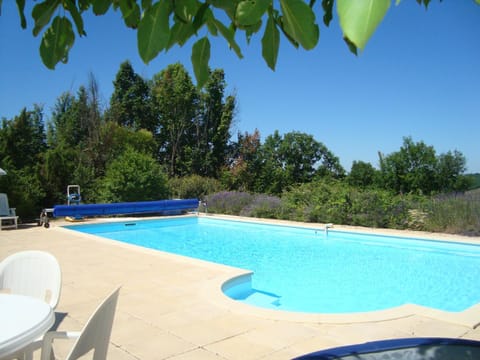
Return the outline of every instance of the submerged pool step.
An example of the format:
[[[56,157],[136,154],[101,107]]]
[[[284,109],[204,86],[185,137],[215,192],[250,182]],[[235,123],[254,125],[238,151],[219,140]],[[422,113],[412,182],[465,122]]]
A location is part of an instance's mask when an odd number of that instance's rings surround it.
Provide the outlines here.
[[[254,291],[244,299],[243,302],[252,305],[263,307],[279,306],[280,296],[259,291]]]

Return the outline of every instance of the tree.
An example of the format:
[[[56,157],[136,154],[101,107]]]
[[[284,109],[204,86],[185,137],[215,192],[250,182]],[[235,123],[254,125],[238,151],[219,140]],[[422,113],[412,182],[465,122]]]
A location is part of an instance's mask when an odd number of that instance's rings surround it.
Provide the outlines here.
[[[437,163],[435,150],[432,146],[428,146],[422,141],[415,143],[410,136],[403,139],[403,145],[398,152],[393,153],[384,158],[380,156],[380,168],[385,186],[399,193],[419,193],[430,194],[435,188],[434,180]]]
[[[453,152],[450,151],[445,154],[442,154],[438,157],[437,172],[438,191],[442,192],[457,191],[464,191],[468,189],[470,185],[470,182],[466,176],[462,175],[466,170],[466,160],[462,153],[456,150]]]
[[[43,160],[43,155],[46,148],[46,138],[43,119],[43,112],[42,108],[34,105],[34,109],[30,111],[25,108],[16,116],[11,120],[3,119],[0,128],[0,163],[2,167],[7,170],[7,176],[3,176],[2,183],[2,192],[8,192],[11,205],[17,208],[17,214],[23,218],[32,217],[38,214],[43,205],[42,201],[45,195],[40,172]]]
[[[179,63],[169,66],[154,76],[152,88],[152,92],[154,100],[154,111],[158,117],[155,134],[159,147],[158,158],[161,163],[168,164],[168,172],[169,176],[177,176],[185,174],[188,170],[190,165],[190,160],[186,160],[187,154],[191,160],[191,153],[194,146],[194,122],[197,116],[198,104],[198,94],[186,69]]]
[[[110,108],[107,114],[108,119],[114,121],[123,126],[131,127],[133,129],[145,129],[153,132],[155,129],[155,125],[152,112],[152,104],[149,87],[146,81],[135,72],[129,61],[125,61],[121,65],[114,82],[114,89],[110,101]]]
[[[35,106],[33,111],[28,111],[25,107],[20,114],[10,121],[3,119],[0,130],[0,160],[2,163],[7,162],[17,169],[21,169],[27,167],[35,167],[39,164],[41,155],[46,148],[46,138],[43,117],[43,110],[40,106]]]
[[[335,0],[322,0],[321,5],[313,0],[256,0],[201,0],[181,1],[161,0],[154,2],[141,0],[103,0],[59,1],[45,0],[33,6],[32,17],[34,21],[33,35],[37,36],[43,32],[40,48],[40,55],[44,64],[52,69],[60,62],[67,62],[69,52],[74,44],[75,38],[72,21],[79,36],[86,36],[83,16],[86,11],[92,10],[95,15],[103,15],[111,9],[120,11],[127,27],[137,30],[138,51],[143,61],[147,63],[156,57],[160,52],[169,50],[175,45],[183,46],[190,38],[202,36],[193,43],[191,59],[198,85],[203,87],[209,76],[210,43],[209,37],[221,35],[239,58],[243,57],[241,49],[235,38],[236,32],[243,32],[249,43],[253,36],[263,30],[263,35],[261,39],[262,55],[267,65],[274,71],[279,51],[280,33],[295,48],[301,47],[307,50],[313,49],[319,41],[319,31],[318,19],[322,18],[325,25],[329,25],[333,17]],[[352,52],[357,53],[357,48],[363,50],[368,40],[383,19],[390,6],[391,0],[336,0],[336,10],[346,43]],[[24,0],[16,0],[23,29],[27,27]],[[428,5],[431,0],[417,0],[419,4]],[[209,32],[205,35],[205,31],[199,31],[204,26]],[[474,0],[479,5],[480,0]]]
[[[369,163],[361,161],[354,161],[352,164],[351,170],[347,178],[348,183],[353,186],[363,187],[367,187],[375,184],[377,180],[377,170]]]
[[[269,193],[278,194],[288,186],[296,184],[311,182],[316,177],[323,177],[327,176],[338,177],[343,176],[344,171],[339,162],[338,158],[331,153],[323,144],[315,140],[312,135],[299,132],[290,132],[283,135],[283,138],[276,130],[274,134],[267,137],[262,147],[263,166],[261,179],[266,188],[261,190]]]
[[[146,201],[163,199],[168,197],[167,178],[161,167],[153,157],[135,150],[128,146],[123,153],[108,165],[105,177],[99,180],[98,184],[99,192],[97,198],[97,202],[118,202],[141,201]]]
[[[257,184],[261,175],[262,165],[262,159],[260,153],[261,144],[260,133],[256,128],[252,134],[245,132],[244,134],[238,133],[237,140],[232,148],[232,153],[228,167],[222,174],[222,181],[227,184],[229,188],[242,191],[256,192],[259,187]]]
[[[453,153],[442,154],[437,157],[435,149],[421,141],[416,143],[409,137],[405,137],[403,144],[399,151],[384,157],[380,153],[380,164],[381,180],[386,188],[394,191],[398,193],[413,193],[430,194],[438,192],[466,190],[468,183],[462,175],[465,170],[465,158],[460,152],[456,151]]]
[[[45,186],[47,193],[47,197],[56,202],[64,199],[67,184],[80,184],[82,188],[82,195],[90,196],[95,179],[104,174],[104,167],[102,162],[103,152],[97,151],[101,141],[100,134],[103,123],[103,118],[100,106],[98,86],[94,76],[90,73],[89,84],[80,87],[76,96],[69,93],[62,94],[57,100],[48,125],[47,138],[49,147],[45,154],[45,161],[42,173],[45,179]]]
[[[220,69],[216,69],[212,73],[203,91],[199,96],[200,100],[198,114],[195,121],[195,134],[196,144],[192,154],[192,172],[203,176],[212,177],[218,177],[223,166],[225,167],[228,150],[228,143],[231,137],[230,128],[233,121],[235,111],[236,101],[235,97],[231,95],[225,98],[225,91],[226,85],[224,71]]]

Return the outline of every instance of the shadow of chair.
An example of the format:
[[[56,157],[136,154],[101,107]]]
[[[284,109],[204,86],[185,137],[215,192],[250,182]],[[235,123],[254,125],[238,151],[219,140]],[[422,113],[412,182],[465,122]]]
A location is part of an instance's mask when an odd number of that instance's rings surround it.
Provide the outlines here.
[[[52,345],[55,339],[76,339],[75,343],[66,358],[66,360],[75,360],[93,351],[93,360],[105,360],[107,355],[116,307],[119,295],[120,287],[118,287],[99,305],[80,332],[60,331],[51,331],[44,335],[41,357],[42,360],[49,360],[54,358],[53,353]]]

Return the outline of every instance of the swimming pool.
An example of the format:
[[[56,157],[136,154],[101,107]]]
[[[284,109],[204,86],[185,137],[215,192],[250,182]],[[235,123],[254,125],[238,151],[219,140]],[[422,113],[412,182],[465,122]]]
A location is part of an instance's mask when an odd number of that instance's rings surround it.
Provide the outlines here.
[[[453,312],[462,311],[480,302],[480,287],[476,286],[480,273],[480,247],[467,244],[395,237],[380,236],[330,230],[328,234],[322,229],[312,229],[223,220],[201,217],[182,218],[67,226],[67,228],[141,246],[245,269],[252,270],[251,283],[228,288],[227,294],[241,301],[258,306],[274,309],[313,313],[351,313],[382,310],[410,303]]]

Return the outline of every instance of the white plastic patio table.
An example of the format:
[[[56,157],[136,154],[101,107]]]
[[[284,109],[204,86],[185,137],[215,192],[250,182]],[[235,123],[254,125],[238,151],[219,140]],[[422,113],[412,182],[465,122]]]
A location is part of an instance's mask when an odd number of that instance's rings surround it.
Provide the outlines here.
[[[10,294],[0,294],[0,359],[12,354],[26,346],[47,332],[54,323],[55,318],[53,309],[45,302],[36,298],[26,296]]]

